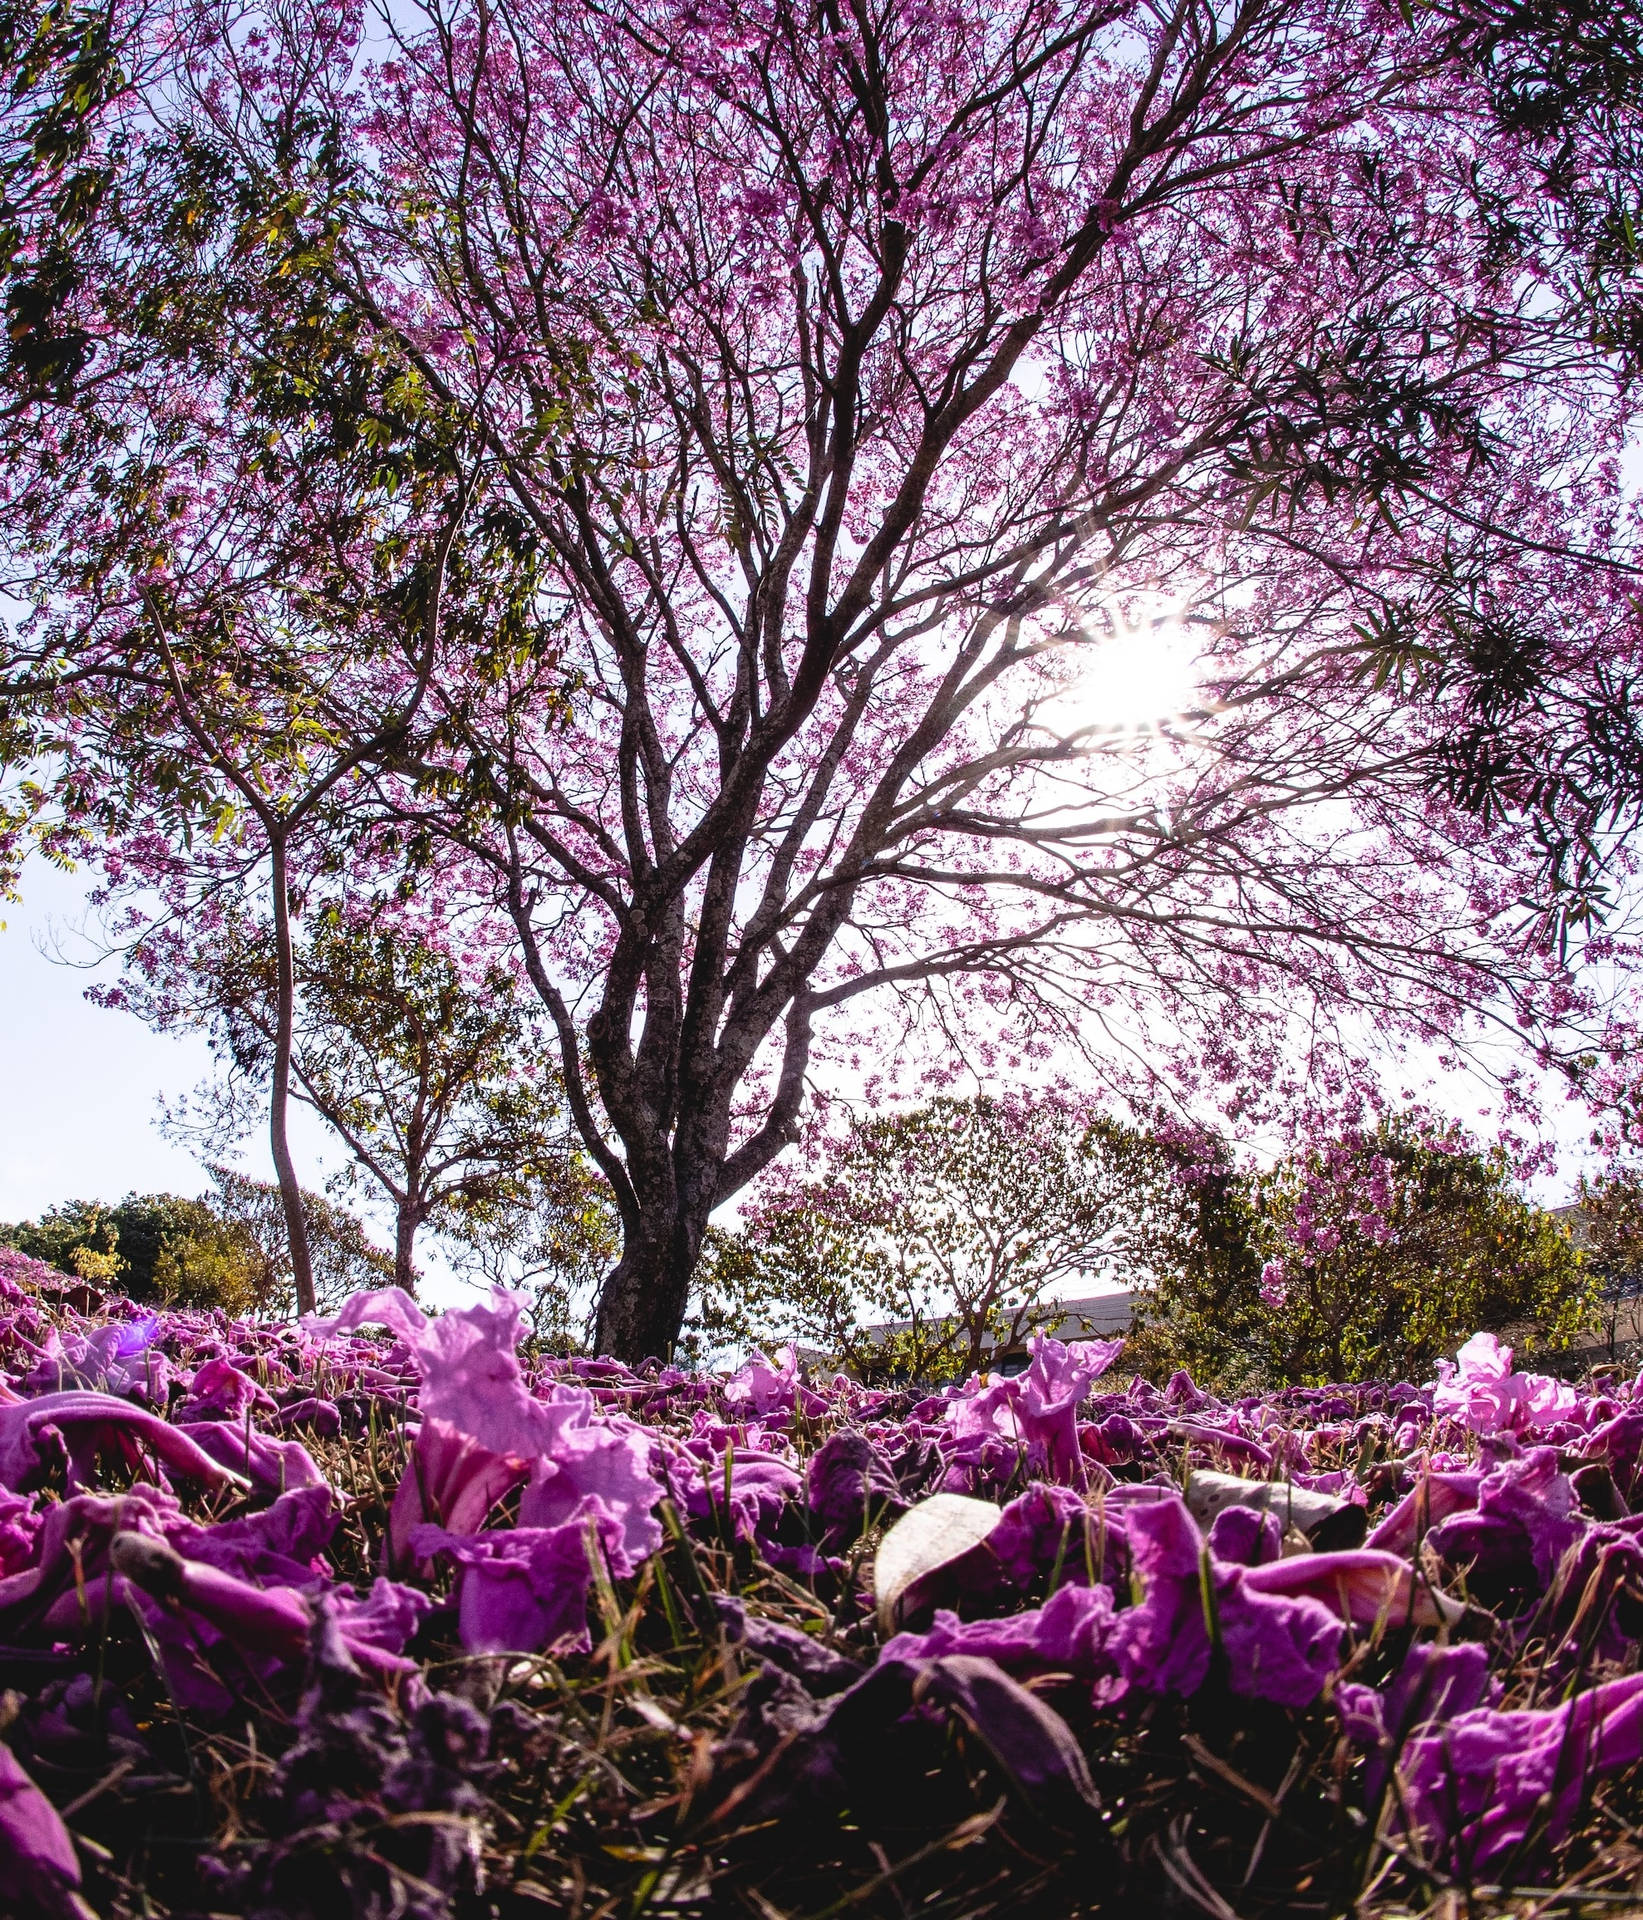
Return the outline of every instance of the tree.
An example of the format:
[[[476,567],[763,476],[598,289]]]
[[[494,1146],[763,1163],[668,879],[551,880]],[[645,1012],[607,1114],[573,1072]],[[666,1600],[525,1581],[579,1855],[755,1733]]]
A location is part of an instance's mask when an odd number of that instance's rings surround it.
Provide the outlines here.
[[[315,275],[293,270],[281,211],[237,190],[198,146],[109,118],[117,103],[139,111],[141,76],[160,80],[144,9],[8,8],[0,43],[26,49],[0,149],[9,190],[5,297],[13,325],[7,360],[12,591],[30,612],[14,633],[1,695],[9,765],[56,766],[55,782],[28,784],[23,812],[55,845],[91,847],[118,877],[166,891],[173,914],[192,916],[221,891],[261,881],[275,961],[267,1120],[301,1308],[316,1299],[299,1186],[287,1135],[294,994],[293,911],[314,869],[334,859],[351,834],[359,771],[399,739],[418,713],[471,498],[456,433],[321,300]]]
[[[1365,1044],[1525,1033],[1532,1056],[1568,1071],[1627,1042],[1593,987],[1570,978],[1554,925],[1522,938],[1523,911],[1555,908],[1533,807],[1496,807],[1456,757],[1500,662],[1531,660],[1547,711],[1572,711],[1636,654],[1614,388],[1561,292],[1569,257],[1541,220],[1538,166],[1435,11],[1362,18],[1321,0],[918,8],[675,7],[670,0],[435,0],[386,10],[369,40],[332,8],[201,5],[123,111],[149,156],[193,155],[224,202],[240,194],[278,243],[234,258],[281,271],[335,353],[320,365],[276,328],[256,334],[259,371],[305,365],[304,407],[357,363],[465,436],[462,484],[504,553],[527,554],[535,638],[483,646],[461,621],[427,629],[425,727],[348,728],[381,815],[448,881],[510,918],[529,977],[557,1026],[570,1111],[616,1198],[624,1243],[599,1304],[598,1345],[631,1357],[672,1347],[710,1218],[794,1140],[813,1065],[860,1050],[852,1010],[882,1009],[889,1052],[925,1027],[987,1067],[1063,1046],[1138,1096],[1169,1089],[1208,1119],[1358,1092]],[[1186,714],[1139,731],[1101,704],[1113,660],[1164,645],[1198,655]],[[115,365],[134,330],[108,292],[169,243],[146,228],[110,239],[65,307]],[[47,550],[84,496],[56,480],[38,540]]]
[[[278,1185],[258,1180],[237,1169],[219,1165],[209,1169],[216,1192],[215,1209],[235,1231],[247,1236],[256,1250],[258,1271],[256,1309],[263,1314],[285,1316],[297,1305],[293,1258],[285,1220],[284,1197]],[[373,1244],[357,1216],[306,1189],[301,1194],[306,1242],[310,1249],[317,1302],[321,1312],[333,1312],[353,1293],[394,1283],[394,1257]]]
[[[228,1223],[204,1201],[170,1194],[130,1195],[114,1205],[76,1200],[51,1209],[37,1221],[0,1226],[0,1241],[62,1270],[103,1286],[117,1289],[139,1303],[224,1307],[235,1313],[250,1311],[257,1304],[262,1268],[247,1234]]]
[[[396,1283],[414,1292],[416,1235],[425,1225],[472,1248],[497,1234],[502,1218],[523,1234],[525,1217],[559,1212],[558,1224],[535,1218],[536,1236],[565,1241],[588,1208],[591,1178],[566,1119],[554,1052],[540,1039],[540,1010],[521,998],[515,977],[493,959],[465,964],[450,942],[390,901],[310,904],[302,943],[294,955],[288,1055],[292,1094],[328,1125],[351,1156],[342,1181],[372,1186],[394,1210]],[[225,1075],[207,1097],[205,1131],[216,1147],[242,1132],[248,1099],[259,1103],[277,1066],[281,1027],[277,941],[268,923],[238,903],[138,941],[120,986],[102,997],[131,1009],[162,1030],[194,1029],[208,1034]]]
[[[549,1162],[494,1185],[477,1204],[466,1204],[445,1230],[444,1247],[452,1266],[467,1279],[488,1286],[503,1286],[523,1297],[532,1336],[541,1347],[557,1351],[586,1349],[600,1284],[620,1250],[620,1232],[607,1185],[578,1156],[561,1154]]]
[[[1536,1344],[1564,1347],[1593,1318],[1594,1286],[1566,1229],[1518,1191],[1504,1149],[1481,1150],[1455,1125],[1408,1113],[1384,1121],[1374,1131],[1312,1147],[1247,1180],[1247,1251],[1211,1276],[1192,1270],[1166,1274],[1146,1305],[1144,1342],[1166,1364],[1186,1364],[1207,1378],[1243,1378],[1263,1384],[1316,1384],[1373,1377],[1425,1378],[1438,1357],[1476,1331],[1525,1327]]]
[[[1633,1164],[1613,1160],[1596,1178],[1581,1176],[1572,1225],[1574,1237],[1599,1292],[1603,1329],[1611,1358],[1615,1357],[1621,1315],[1629,1303],[1635,1337],[1638,1299],[1643,1295],[1643,1173]]]
[[[922,1377],[970,1373],[993,1347],[1017,1346],[1031,1329],[1060,1317],[1050,1290],[1107,1279],[1142,1280],[1186,1225],[1170,1152],[1151,1137],[1104,1116],[1092,1117],[1056,1100],[942,1099],[919,1109],[856,1120],[817,1173],[769,1182],[735,1236],[719,1235],[702,1276],[701,1333],[709,1338],[751,1334],[800,1340],[868,1371],[900,1370]]]

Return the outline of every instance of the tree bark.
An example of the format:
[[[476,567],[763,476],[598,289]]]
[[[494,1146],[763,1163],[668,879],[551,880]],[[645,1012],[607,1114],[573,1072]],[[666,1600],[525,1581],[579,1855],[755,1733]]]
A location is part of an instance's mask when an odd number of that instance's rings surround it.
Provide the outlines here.
[[[270,1141],[286,1224],[298,1313],[311,1314],[318,1309],[301,1193],[289,1147],[287,1128],[294,1015],[295,988],[286,849],[283,835],[271,838],[273,914],[276,954],[276,1002],[275,1041],[270,1102]]]
[[[622,1255],[601,1289],[596,1325],[596,1350],[634,1366],[648,1359],[668,1360],[672,1355],[687,1310],[690,1286],[705,1233],[710,1206],[675,1204],[669,1215],[660,1208],[643,1210],[637,1231],[626,1234]]]
[[[419,1222],[415,1206],[407,1200],[400,1203],[396,1211],[395,1259],[395,1283],[408,1293],[414,1293],[414,1270],[412,1256],[414,1240]]]

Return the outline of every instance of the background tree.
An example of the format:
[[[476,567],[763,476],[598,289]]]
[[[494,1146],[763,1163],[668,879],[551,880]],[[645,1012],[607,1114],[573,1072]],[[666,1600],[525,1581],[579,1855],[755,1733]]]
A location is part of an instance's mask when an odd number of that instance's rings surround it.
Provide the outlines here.
[[[389,901],[312,904],[295,954],[289,1061],[292,1096],[320,1116],[348,1152],[343,1185],[365,1184],[393,1210],[396,1283],[415,1291],[415,1237],[423,1227],[455,1238],[473,1258],[504,1234],[519,1234],[564,1254],[585,1216],[597,1216],[594,1183],[566,1117],[554,1046],[543,1043],[540,1006],[522,999],[514,976],[494,959],[463,962],[453,944]],[[224,1072],[206,1098],[206,1133],[216,1147],[242,1133],[248,1106],[260,1105],[277,1066],[281,1027],[277,941],[268,922],[238,903],[192,922],[149,934],[134,947],[121,985],[106,996],[163,1029],[205,1032]]]
[[[0,161],[22,196],[8,203],[6,296],[14,327],[6,364],[13,595],[32,611],[13,631],[1,701],[9,720],[11,764],[52,773],[24,796],[49,839],[112,855],[116,876],[164,886],[187,911],[255,882],[266,899],[275,973],[267,1116],[300,1304],[315,1295],[287,1123],[294,986],[291,916],[315,869],[334,861],[356,831],[360,768],[391,749],[418,714],[472,496],[455,428],[325,300],[302,251],[335,235],[293,237],[287,208],[260,200],[192,141],[158,139],[152,119],[116,125],[97,111],[137,100],[137,76],[156,72],[143,11],[21,7],[8,11],[3,33],[33,40],[12,96]],[[309,150],[340,191],[348,162]]]
[[[222,1309],[232,1316],[285,1313],[292,1304],[292,1266],[278,1189],[226,1168],[214,1168],[215,1197],[189,1198],[172,1194],[130,1195],[116,1203],[73,1201],[51,1209],[35,1221],[0,1226],[0,1243],[143,1304]],[[394,1271],[391,1258],[372,1246],[356,1219],[312,1193],[304,1194],[306,1224],[324,1299],[334,1304],[360,1286],[388,1284]]]
[[[299,1309],[289,1237],[285,1228],[284,1197],[278,1186],[220,1164],[209,1169],[215,1191],[213,1207],[234,1229],[248,1236],[257,1253],[256,1305],[260,1313],[282,1318]],[[305,1188],[302,1195],[307,1244],[311,1250],[316,1296],[320,1312],[334,1312],[352,1292],[394,1284],[394,1256],[373,1243],[358,1216]]]
[[[53,321],[85,332],[88,368],[187,359],[120,289],[164,286],[163,314],[208,315],[221,287],[236,325],[209,332],[214,379],[249,365],[244,414],[213,418],[213,459],[246,458],[270,409],[281,449],[347,422],[366,445],[436,444],[414,549],[425,582],[456,492],[527,592],[489,598],[515,622],[399,626],[380,657],[414,665],[428,729],[384,733],[370,698],[337,747],[364,750],[378,809],[512,923],[531,980],[556,1023],[572,1115],[617,1200],[624,1248],[601,1297],[599,1345],[633,1356],[672,1345],[710,1216],[793,1139],[814,1059],[857,1048],[847,1009],[878,1009],[886,1051],[926,1028],[1000,1071],[1025,1050],[1082,1049],[1111,1086],[1174,1095],[1218,1121],[1359,1091],[1364,1046],[1500,1030],[1571,1074],[1626,1048],[1626,1029],[1566,967],[1539,817],[1471,780],[1479,705],[1529,661],[1547,739],[1636,655],[1629,531],[1616,463],[1626,411],[1564,292],[1571,254],[1541,218],[1541,172],[1434,9],[1362,20],[1316,0],[857,12],[678,8],[666,0],[440,0],[387,13],[370,43],[334,8],[203,5],[146,47],[110,120],[142,141]],[[54,560],[94,527],[98,468],[59,455],[58,394],[26,389],[14,544]],[[1199,655],[1184,718],[1139,733],[1108,700],[1115,661],[1164,646]],[[132,446],[152,395],[109,382],[107,445]],[[158,180],[184,223],[131,216]],[[72,601],[84,566],[62,564],[54,590]],[[1602,811],[1575,823],[1604,855]]]
[[[1437,1358],[1477,1330],[1520,1330],[1530,1346],[1562,1347],[1595,1321],[1594,1285],[1565,1227],[1521,1194],[1504,1148],[1480,1149],[1454,1124],[1408,1114],[1386,1120],[1372,1132],[1316,1146],[1248,1178],[1245,1213],[1248,1253],[1223,1264],[1207,1285],[1203,1270],[1167,1271],[1144,1304],[1142,1351],[1156,1365],[1184,1364],[1205,1378],[1282,1385],[1377,1377],[1426,1378]]]
[[[442,1226],[442,1248],[453,1270],[475,1284],[505,1287],[523,1297],[533,1337],[543,1347],[554,1351],[589,1350],[599,1288],[620,1250],[620,1228],[608,1187],[580,1154],[559,1148],[539,1161],[522,1163],[514,1173],[489,1185],[481,1198],[466,1202]]]
[[[767,1188],[734,1235],[717,1236],[703,1275],[698,1337],[725,1341],[739,1334],[792,1338],[868,1371],[898,1371],[924,1378],[966,1374],[982,1365],[988,1351],[1017,1346],[1032,1328],[1061,1317],[1051,1291],[1141,1282],[1187,1222],[1169,1151],[1138,1130],[1048,1099],[945,1098],[915,1110],[856,1120],[814,1173],[794,1173]]]
[[[1643,1173],[1634,1165],[1614,1161],[1595,1177],[1582,1176],[1569,1226],[1599,1291],[1601,1320],[1611,1359],[1616,1356],[1622,1321],[1629,1320],[1632,1339],[1638,1336],[1638,1299],[1643,1296]]]
[[[259,1264],[248,1235],[227,1222],[204,1201],[170,1194],[130,1195],[116,1204],[73,1201],[51,1209],[36,1221],[0,1225],[0,1241],[47,1263],[144,1304],[223,1305],[234,1311],[250,1311],[258,1302]]]

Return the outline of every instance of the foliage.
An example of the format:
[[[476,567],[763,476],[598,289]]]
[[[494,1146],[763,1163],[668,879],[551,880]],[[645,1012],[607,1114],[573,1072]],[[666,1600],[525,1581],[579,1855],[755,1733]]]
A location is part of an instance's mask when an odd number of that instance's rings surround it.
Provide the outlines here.
[[[38,1259],[100,1285],[114,1285],[140,1303],[191,1307],[221,1307],[233,1314],[253,1313],[268,1303],[266,1264],[246,1224],[201,1201],[170,1194],[131,1195],[119,1203],[69,1202],[48,1211],[38,1221],[0,1227],[0,1240]]]
[[[483,1260],[486,1246],[502,1255],[510,1241],[531,1242],[529,1259],[579,1275],[614,1256],[596,1186],[566,1115],[554,1041],[542,1034],[542,1018],[503,964],[473,962],[399,903],[309,901],[295,949],[290,1071],[293,1097],[322,1118],[350,1155],[338,1185],[374,1188],[394,1212],[397,1284],[413,1285],[415,1237],[424,1227]],[[273,930],[240,902],[220,903],[181,926],[150,929],[133,945],[122,983],[104,999],[131,1009],[161,1030],[204,1030],[223,1072],[193,1120],[172,1116],[176,1131],[201,1131],[215,1149],[237,1137],[266,1095],[279,1035]],[[509,1276],[524,1285],[523,1267]]]
[[[1582,1176],[1578,1189],[1578,1230],[1588,1263],[1608,1291],[1635,1291],[1643,1275],[1643,1172],[1631,1165],[1619,1164],[1611,1166],[1595,1177]]]
[[[1149,1101],[1161,1081],[1206,1125],[1363,1095],[1373,1046],[1507,1033],[1602,1097],[1632,1038],[1610,974],[1574,974],[1637,779],[1624,364],[1594,357],[1584,249],[1546,191],[1547,150],[1496,83],[1500,45],[1583,55],[1593,15],[1559,41],[1556,10],[1423,8],[1360,17],[1325,0],[881,11],[494,0],[397,6],[380,35],[356,9],[189,4],[80,41],[75,9],[13,9],[23,44],[47,25],[3,130],[16,175],[6,446],[8,591],[26,608],[3,657],[9,766],[39,770],[41,830],[100,841],[128,877],[200,900],[253,876],[277,921],[321,873],[411,865],[428,898],[504,930],[558,1032],[572,1118],[615,1199],[624,1245],[600,1303],[598,1345],[631,1355],[672,1349],[709,1219],[792,1143],[817,1068],[961,1047],[990,1070],[1080,1051],[1107,1091]],[[1190,658],[1182,692],[1139,720],[1111,697],[1136,659],[1175,647]],[[41,119],[69,103],[101,184],[81,202]],[[1605,179],[1599,122],[1580,106],[1574,188]],[[71,263],[31,304],[35,260]],[[294,1238],[301,1209],[274,1140]]]
[[[1148,1378],[1162,1382],[1181,1367],[1225,1389],[1263,1384],[1252,1311],[1260,1306],[1259,1200],[1223,1141],[1199,1135],[1171,1143],[1181,1209],[1180,1224],[1161,1247],[1151,1283],[1136,1291],[1125,1358]]]
[[[1599,1296],[1599,1315],[1611,1356],[1615,1358],[1620,1325],[1629,1305],[1643,1296],[1643,1173],[1634,1162],[1613,1161],[1599,1175],[1580,1179],[1574,1221],[1575,1236]],[[1635,1331],[1635,1305],[1631,1312]]]
[[[303,1208],[287,1135],[293,971],[290,917],[312,871],[357,832],[363,763],[394,750],[428,690],[420,663],[462,563],[456,550],[470,500],[448,419],[372,349],[368,328],[326,299],[323,265],[352,164],[305,125],[287,131],[308,162],[318,232],[292,233],[290,194],[225,170],[208,140],[158,139],[150,116],[120,122],[165,64],[143,12],[22,5],[5,10],[6,38],[33,42],[7,121],[9,163],[30,185],[7,232],[9,422],[39,408],[52,424],[23,490],[15,558],[33,576],[18,648],[32,659],[6,701],[34,772],[58,757],[59,781],[29,782],[35,825],[48,839],[95,848],[128,877],[133,847],[143,869],[136,893],[158,885],[188,912],[229,886],[260,889],[272,933],[274,1046],[268,1073],[268,1123],[299,1298],[313,1305]],[[41,535],[57,489],[79,485],[99,504],[66,538]],[[95,702],[62,695],[92,651],[114,668]],[[492,612],[508,570],[491,535],[483,600]],[[77,769],[65,766],[63,732],[89,721]]]
[[[115,1286],[140,1304],[192,1309],[219,1308],[234,1316],[284,1314],[291,1305],[291,1267],[277,1188],[223,1166],[212,1170],[216,1193],[212,1201],[168,1194],[130,1195],[114,1205],[76,1200],[51,1209],[37,1221],[0,1226],[0,1242],[99,1286]],[[361,1287],[393,1280],[393,1261],[374,1247],[354,1217],[310,1192],[305,1201],[324,1298],[336,1301]]]
[[[600,1283],[619,1253],[620,1231],[607,1186],[580,1155],[557,1146],[536,1160],[523,1159],[509,1176],[490,1182],[480,1196],[466,1201],[443,1228],[443,1246],[455,1270],[476,1283],[512,1289],[524,1300],[534,1340],[545,1350],[561,1353],[586,1348]]]
[[[215,1207],[234,1232],[246,1234],[255,1250],[257,1273],[255,1301],[259,1313],[283,1318],[297,1306],[283,1198],[278,1185],[261,1181],[231,1167],[219,1165],[209,1169],[216,1192]],[[394,1256],[376,1246],[355,1214],[306,1189],[301,1196],[312,1258],[316,1295],[322,1310],[330,1310],[355,1291],[394,1283]]]
[[[1282,1385],[1389,1375],[1416,1380],[1468,1329],[1528,1328],[1535,1343],[1556,1349],[1595,1322],[1595,1285],[1565,1227],[1522,1195],[1504,1148],[1479,1149],[1455,1124],[1439,1125],[1418,1113],[1386,1119],[1374,1132],[1313,1147],[1249,1178],[1240,1202],[1248,1242],[1209,1273],[1191,1269],[1167,1275],[1146,1304],[1147,1341],[1159,1354],[1210,1376]]]
[[[769,1183],[734,1235],[718,1233],[708,1245],[693,1331],[706,1351],[791,1340],[835,1357],[867,1377],[938,1379],[971,1373],[992,1347],[1017,1349],[1031,1331],[1060,1317],[1050,1290],[1145,1280],[1187,1235],[1189,1201],[1166,1146],[1134,1128],[1049,1098],[982,1098],[944,1097],[916,1110],[858,1118],[824,1156],[819,1170]]]

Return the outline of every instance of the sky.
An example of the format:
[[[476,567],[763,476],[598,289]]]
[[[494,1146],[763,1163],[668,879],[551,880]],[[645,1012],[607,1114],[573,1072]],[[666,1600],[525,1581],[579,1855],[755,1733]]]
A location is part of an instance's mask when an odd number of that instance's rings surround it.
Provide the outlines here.
[[[24,871],[21,902],[0,903],[0,1138],[0,1222],[31,1219],[71,1199],[114,1201],[130,1192],[199,1195],[210,1190],[208,1173],[187,1147],[167,1140],[157,1126],[162,1099],[173,1103],[211,1076],[211,1055],[202,1037],[156,1035],[130,1014],[97,1007],[84,997],[89,986],[115,978],[114,964],[91,965],[95,948],[87,933],[86,873],[66,874],[36,859]],[[288,1126],[300,1181],[319,1191],[340,1163],[322,1125],[295,1105]],[[436,1306],[472,1296],[428,1248],[418,1255],[420,1296]],[[266,1136],[260,1132],[244,1141],[235,1164],[258,1179],[274,1178]],[[365,1216],[377,1244],[392,1247],[391,1224],[350,1195],[346,1203]]]
[[[84,874],[66,874],[36,859],[24,873],[21,902],[0,904],[0,1083],[9,1097],[0,1101],[0,1221],[30,1218],[69,1199],[116,1199],[131,1191],[199,1194],[210,1185],[203,1168],[186,1147],[166,1141],[156,1126],[161,1096],[174,1101],[208,1077],[212,1066],[204,1038],[157,1035],[131,1015],[94,1006],[84,998],[88,986],[114,978],[113,965],[90,966]],[[327,1170],[321,1130],[300,1112],[291,1123],[304,1185],[319,1187]],[[265,1140],[248,1140],[238,1165],[259,1178],[273,1178]]]

